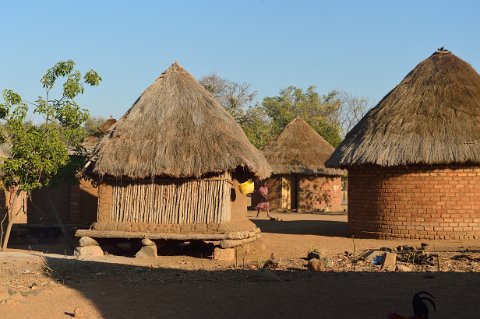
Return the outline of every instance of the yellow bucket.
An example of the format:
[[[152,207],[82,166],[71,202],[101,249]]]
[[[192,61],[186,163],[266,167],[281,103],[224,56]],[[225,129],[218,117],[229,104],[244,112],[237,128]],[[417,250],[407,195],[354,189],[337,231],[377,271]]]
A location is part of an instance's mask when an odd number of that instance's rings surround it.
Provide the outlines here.
[[[243,183],[239,184],[239,189],[242,194],[246,194],[253,193],[254,191],[254,182],[250,180]]]

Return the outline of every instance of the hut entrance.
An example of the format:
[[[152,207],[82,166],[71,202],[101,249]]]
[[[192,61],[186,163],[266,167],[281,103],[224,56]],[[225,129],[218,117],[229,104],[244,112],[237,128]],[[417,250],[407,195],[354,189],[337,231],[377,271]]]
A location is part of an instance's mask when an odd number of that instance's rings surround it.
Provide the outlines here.
[[[287,175],[282,177],[282,194],[281,198],[282,198],[281,208],[290,210],[293,209],[297,209],[298,203],[298,178],[296,174]]]
[[[225,178],[208,179],[179,182],[160,182],[145,184],[132,183],[113,186],[113,202],[111,214],[111,220],[115,222],[143,223],[152,224],[206,224],[227,222],[231,220],[231,206],[230,201],[231,181]]]

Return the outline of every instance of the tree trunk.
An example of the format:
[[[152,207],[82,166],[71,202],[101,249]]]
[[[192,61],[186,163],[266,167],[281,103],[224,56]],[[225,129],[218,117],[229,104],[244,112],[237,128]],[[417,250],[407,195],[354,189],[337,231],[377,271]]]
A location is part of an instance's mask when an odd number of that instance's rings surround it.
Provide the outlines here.
[[[9,200],[10,204],[8,208],[8,223],[7,227],[3,241],[2,251],[5,251],[7,247],[10,235],[14,220],[16,216],[22,207],[23,205],[18,209],[17,213],[14,212],[15,208],[14,206],[18,196],[18,193],[16,189],[14,189],[9,192],[10,196]]]

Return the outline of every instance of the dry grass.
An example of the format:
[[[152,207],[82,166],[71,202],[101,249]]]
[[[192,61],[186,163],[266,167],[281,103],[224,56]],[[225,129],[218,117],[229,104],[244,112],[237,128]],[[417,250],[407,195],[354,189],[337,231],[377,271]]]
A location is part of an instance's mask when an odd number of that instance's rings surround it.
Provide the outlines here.
[[[242,129],[228,113],[187,71],[175,63],[168,69],[149,87],[143,93],[126,113],[100,142],[94,151],[88,173],[100,176],[126,177],[134,179],[153,178],[157,176],[166,176],[178,178],[200,177],[206,174],[240,170],[245,171],[253,177],[265,178],[270,175],[271,169],[264,157],[248,140]]]
[[[467,63],[448,51],[437,51],[418,65],[359,122],[349,133],[327,162],[327,166],[340,168],[363,165],[377,165],[385,167],[418,164],[436,165],[443,164],[476,164],[480,163],[480,75]]]
[[[272,168],[274,174],[290,174],[294,173],[308,175],[330,175],[335,176],[344,174],[343,170],[325,168],[325,162],[333,152],[334,148],[311,127],[303,120],[303,119],[297,118],[288,124],[279,136],[266,145],[264,149],[264,154]]]

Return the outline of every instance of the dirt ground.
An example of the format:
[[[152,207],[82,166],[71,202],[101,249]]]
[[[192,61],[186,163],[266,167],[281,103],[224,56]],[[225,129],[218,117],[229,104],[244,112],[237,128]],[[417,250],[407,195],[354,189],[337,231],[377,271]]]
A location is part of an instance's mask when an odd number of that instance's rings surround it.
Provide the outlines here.
[[[323,318],[386,318],[387,311],[394,309],[406,315],[411,315],[411,299],[414,293],[421,290],[429,291],[436,297],[437,311],[431,318],[478,318],[480,285],[479,264],[480,241],[450,241],[428,242],[429,250],[443,252],[440,273],[436,266],[413,272],[385,272],[367,263],[364,268],[352,264],[352,253],[372,248],[393,247],[404,244],[415,246],[421,243],[412,241],[353,240],[346,235],[346,216],[342,214],[319,215],[307,214],[274,214],[278,221],[267,220],[264,214],[257,220],[252,211],[249,216],[262,230],[261,240],[251,249],[248,257],[232,263],[183,255],[163,256],[153,259],[139,259],[110,255],[84,260],[78,260],[69,255],[40,252],[52,247],[31,244],[31,250],[15,249],[0,254],[0,300],[3,287],[8,287],[11,297],[0,304],[0,318],[176,318],[265,318],[269,317],[292,318],[308,317]],[[333,267],[325,272],[310,272],[306,270],[304,257],[311,249],[317,249],[322,255],[332,258]],[[274,277],[265,276],[264,272],[256,270],[273,253],[280,265],[271,271]],[[463,257],[461,266],[450,268],[453,255]],[[57,251],[69,250],[56,246]]]

